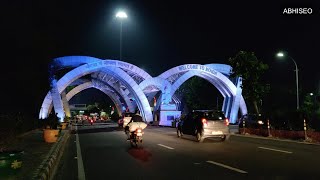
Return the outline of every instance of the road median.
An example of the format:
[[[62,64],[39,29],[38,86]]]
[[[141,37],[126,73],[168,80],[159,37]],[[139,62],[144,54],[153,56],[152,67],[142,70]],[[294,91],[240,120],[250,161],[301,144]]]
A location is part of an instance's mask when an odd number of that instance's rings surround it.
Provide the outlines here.
[[[69,130],[62,130],[61,133],[61,135],[58,140],[55,144],[50,150],[46,157],[42,162],[38,168],[37,168],[33,174],[33,175],[32,179],[37,180],[44,180],[51,179],[54,175],[57,168],[59,162],[63,153],[65,145],[70,135],[70,134]]]

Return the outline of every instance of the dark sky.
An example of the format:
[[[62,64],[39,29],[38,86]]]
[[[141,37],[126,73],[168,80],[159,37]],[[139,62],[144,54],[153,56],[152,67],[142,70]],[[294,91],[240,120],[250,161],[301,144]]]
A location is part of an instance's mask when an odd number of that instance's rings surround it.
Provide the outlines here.
[[[19,111],[38,113],[43,99],[48,90],[47,69],[48,63],[55,57],[74,55],[83,55],[106,59],[119,59],[119,23],[114,16],[118,8],[125,9],[129,17],[123,24],[123,49],[122,59],[138,66],[155,76],[168,69],[181,64],[194,63],[204,64],[209,63],[227,63],[227,58],[234,56],[239,50],[254,51],[257,57],[270,66],[265,78],[271,85],[272,89],[279,90],[278,95],[286,94],[288,89],[295,89],[294,65],[289,59],[283,63],[276,60],[275,53],[280,49],[286,50],[298,63],[301,87],[304,92],[315,91],[319,78],[318,66],[320,47],[320,3],[316,1],[254,1],[191,1],[100,1],[81,1],[77,0],[59,1],[12,1],[6,0],[1,2],[1,42],[2,46],[1,75],[1,110],[13,112]],[[302,8],[309,7],[313,9],[312,15],[282,15],[283,9],[292,7]]]

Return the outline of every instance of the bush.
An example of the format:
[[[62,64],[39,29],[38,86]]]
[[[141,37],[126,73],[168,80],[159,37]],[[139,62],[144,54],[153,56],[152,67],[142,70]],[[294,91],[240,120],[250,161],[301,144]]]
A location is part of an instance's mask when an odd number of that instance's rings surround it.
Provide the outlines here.
[[[59,118],[58,118],[57,114],[52,113],[51,112],[47,118],[42,120],[42,124],[43,126],[41,127],[46,128],[48,127],[46,126],[49,126],[51,130],[52,129],[58,129],[59,122]]]
[[[112,121],[113,120],[117,121],[120,117],[117,113],[113,113],[110,117]]]
[[[29,131],[37,128],[38,126],[37,120],[34,118],[21,113],[13,113],[9,114],[0,114],[1,125],[0,128],[0,142],[5,142],[9,140],[14,138],[20,134],[22,134]]]

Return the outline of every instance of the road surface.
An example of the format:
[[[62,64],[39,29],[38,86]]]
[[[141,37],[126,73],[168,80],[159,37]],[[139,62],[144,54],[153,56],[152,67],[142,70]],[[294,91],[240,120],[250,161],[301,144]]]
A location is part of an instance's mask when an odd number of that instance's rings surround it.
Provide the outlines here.
[[[72,134],[67,144],[54,179],[85,179],[89,180],[110,179],[204,179],[214,179],[218,178],[229,179],[320,179],[320,146],[288,142],[236,136],[231,136],[229,141],[223,142],[213,139],[206,140],[202,143],[195,142],[195,137],[189,137],[177,138],[175,128],[149,126],[145,129],[143,146],[140,148],[132,148],[126,138],[124,132],[113,123],[99,124],[80,126],[77,127],[77,134]]]

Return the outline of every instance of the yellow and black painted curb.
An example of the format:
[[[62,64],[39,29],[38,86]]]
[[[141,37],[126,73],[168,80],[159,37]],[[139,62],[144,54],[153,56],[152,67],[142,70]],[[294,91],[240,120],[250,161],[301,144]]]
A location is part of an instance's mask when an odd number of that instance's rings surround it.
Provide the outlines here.
[[[32,178],[34,180],[47,180],[52,178],[56,169],[58,165],[58,163],[63,153],[65,145],[70,135],[70,132],[67,130],[66,129],[62,136],[60,136],[58,140],[55,144],[50,150],[46,157],[40,165],[35,171]]]

